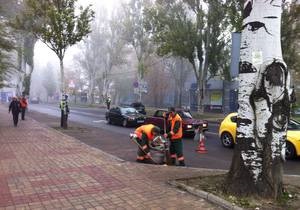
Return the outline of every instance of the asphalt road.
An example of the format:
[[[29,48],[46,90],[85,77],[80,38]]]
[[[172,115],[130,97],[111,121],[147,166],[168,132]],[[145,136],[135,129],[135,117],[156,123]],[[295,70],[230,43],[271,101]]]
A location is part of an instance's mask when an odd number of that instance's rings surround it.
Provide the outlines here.
[[[88,139],[76,134],[73,135],[80,140],[92,146],[103,150],[120,158],[130,161],[134,161],[136,153],[136,146],[131,143],[128,139],[129,133],[133,132],[135,128],[125,128],[120,126],[108,125],[105,120],[105,115],[106,109],[96,108],[87,108],[71,107],[71,112],[69,116],[70,125],[72,122],[81,124],[98,133]],[[190,138],[184,138],[184,153],[187,165],[191,167],[196,167],[218,169],[229,169],[233,153],[233,149],[224,148],[221,144],[218,135],[218,129],[219,125],[216,123],[209,123],[209,132],[206,132],[206,137],[205,146],[207,150],[207,154],[200,154],[195,151],[199,143]],[[58,106],[45,104],[30,104],[28,115],[39,121],[46,121],[47,116],[58,121],[59,123],[60,111]],[[300,175],[300,157],[298,159],[286,162],[284,166],[284,170],[286,174],[291,174]],[[31,111],[47,114],[42,118],[30,113]],[[68,134],[72,135],[72,131],[68,130]]]

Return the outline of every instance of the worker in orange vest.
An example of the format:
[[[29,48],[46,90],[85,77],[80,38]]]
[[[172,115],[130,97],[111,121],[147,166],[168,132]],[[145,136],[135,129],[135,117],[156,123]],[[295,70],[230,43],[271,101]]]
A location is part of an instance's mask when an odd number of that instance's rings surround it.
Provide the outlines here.
[[[19,103],[20,101],[21,115],[21,119],[24,120],[25,120],[25,112],[27,108],[28,105],[26,97],[23,95],[20,100]]]
[[[136,138],[137,142],[140,146],[138,149],[137,153],[137,157],[136,161],[138,162],[145,163],[154,163],[152,160],[150,152],[149,144],[154,138],[160,134],[160,128],[151,124],[147,124],[139,127],[135,130]]]
[[[170,131],[166,134],[164,134],[165,138],[169,138],[170,140],[170,153],[171,163],[172,165],[176,165],[176,157],[179,163],[179,166],[185,166],[184,158],[183,153],[183,147],[182,138],[183,134],[182,125],[182,120],[178,113],[175,112],[175,108],[174,107],[170,107],[168,111],[168,124],[170,127]]]

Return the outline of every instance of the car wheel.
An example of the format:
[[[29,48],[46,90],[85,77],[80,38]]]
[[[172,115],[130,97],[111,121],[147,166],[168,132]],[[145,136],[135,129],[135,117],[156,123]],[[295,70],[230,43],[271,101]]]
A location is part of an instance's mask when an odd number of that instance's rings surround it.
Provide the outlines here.
[[[286,142],[286,159],[289,160],[294,158],[296,153],[295,148],[293,144],[289,142]]]
[[[228,148],[232,148],[234,144],[233,138],[231,134],[228,132],[224,132],[223,134],[222,132],[221,138],[221,142],[224,147]]]
[[[128,122],[127,119],[124,119],[122,123],[123,127],[127,127],[128,126]]]

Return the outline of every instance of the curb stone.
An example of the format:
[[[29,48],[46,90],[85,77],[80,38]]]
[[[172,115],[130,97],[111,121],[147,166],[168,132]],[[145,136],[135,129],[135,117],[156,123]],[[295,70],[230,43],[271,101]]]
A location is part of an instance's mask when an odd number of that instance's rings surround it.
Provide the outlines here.
[[[243,210],[243,208],[237,206],[217,196],[202,190],[199,190],[197,189],[175,181],[168,181],[168,185],[169,184],[172,186],[179,188],[188,192],[196,196],[200,197],[209,201],[217,205],[229,210]]]

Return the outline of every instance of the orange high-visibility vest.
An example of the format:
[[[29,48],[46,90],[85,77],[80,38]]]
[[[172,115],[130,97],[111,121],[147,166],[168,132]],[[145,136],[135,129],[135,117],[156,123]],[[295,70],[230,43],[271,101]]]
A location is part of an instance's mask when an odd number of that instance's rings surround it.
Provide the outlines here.
[[[181,117],[177,114],[173,117],[172,118],[170,114],[169,117],[170,122],[171,120],[171,135],[172,133],[171,139],[178,139],[182,138],[183,131],[182,128],[182,121]],[[180,121],[180,127],[177,133],[173,133],[173,131],[175,124],[176,121]]]
[[[27,103],[26,99],[21,99],[20,101],[20,105],[22,108],[26,108],[27,107]]]
[[[141,139],[142,138],[142,134],[144,133],[146,134],[149,141],[152,141],[154,137],[154,136],[151,131],[152,131],[152,130],[155,126],[152,124],[146,124],[148,125],[143,125],[139,127],[135,130],[135,133],[138,137],[139,138]]]

